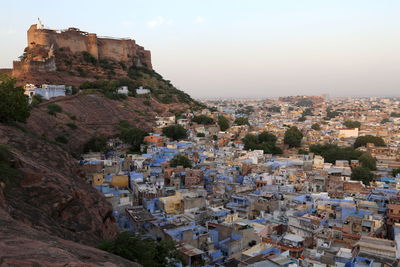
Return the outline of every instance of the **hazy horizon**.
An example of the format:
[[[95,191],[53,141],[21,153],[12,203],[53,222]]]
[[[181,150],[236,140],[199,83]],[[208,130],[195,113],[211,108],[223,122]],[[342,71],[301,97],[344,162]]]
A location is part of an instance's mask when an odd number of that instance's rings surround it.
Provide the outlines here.
[[[115,1],[111,3],[103,1],[81,1],[55,2],[46,0],[41,2],[17,1],[3,3],[3,14],[0,18],[0,68],[10,67],[26,46],[26,32],[31,24],[36,24],[38,16],[49,29],[61,29],[74,27],[103,36],[124,37],[135,39],[137,43],[152,51],[153,68],[179,88],[197,98],[245,98],[263,98],[290,95],[371,96],[400,96],[400,35],[399,1],[384,0],[380,1],[361,0],[353,1],[287,1],[203,1],[199,2],[177,1]]]

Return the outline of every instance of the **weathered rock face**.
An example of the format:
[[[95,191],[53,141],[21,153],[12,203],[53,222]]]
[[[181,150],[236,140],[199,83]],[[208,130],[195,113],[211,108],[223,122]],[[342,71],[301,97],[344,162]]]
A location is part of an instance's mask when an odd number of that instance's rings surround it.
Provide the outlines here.
[[[29,227],[13,219],[0,207],[0,266],[24,266],[29,267],[46,266],[50,267],[65,266],[81,266],[90,267],[105,266],[109,267],[126,266],[140,266],[139,264],[125,260],[115,255],[84,245],[56,237]]]
[[[45,141],[15,128],[1,125],[0,130],[0,143],[7,144],[11,149],[18,161],[18,169],[23,172],[23,178],[10,185],[3,186],[1,206],[15,219],[41,231],[67,239],[93,245],[98,244],[101,240],[113,238],[118,232],[112,213],[112,208],[102,195],[89,185],[85,183],[84,179],[80,176],[78,166],[75,159],[60,147]]]

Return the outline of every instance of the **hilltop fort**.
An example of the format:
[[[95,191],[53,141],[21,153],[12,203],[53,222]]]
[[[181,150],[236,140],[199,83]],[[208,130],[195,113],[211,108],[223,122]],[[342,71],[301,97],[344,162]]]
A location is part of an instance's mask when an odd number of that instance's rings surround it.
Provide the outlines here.
[[[27,32],[27,46],[19,61],[13,61],[13,70],[2,69],[1,71],[12,75],[20,80],[26,80],[31,78],[35,74],[42,78],[46,72],[46,78],[51,77],[52,73],[62,72],[64,71],[72,74],[72,70],[68,67],[75,66],[89,61],[101,63],[97,65],[118,65],[117,72],[121,65],[125,69],[132,67],[140,67],[152,70],[151,55],[150,51],[139,45],[134,40],[130,39],[106,37],[100,37],[95,34],[82,31],[76,28],[69,28],[65,30],[57,30],[46,28],[40,22],[37,24],[31,25]],[[83,66],[79,66],[85,71],[95,71]]]

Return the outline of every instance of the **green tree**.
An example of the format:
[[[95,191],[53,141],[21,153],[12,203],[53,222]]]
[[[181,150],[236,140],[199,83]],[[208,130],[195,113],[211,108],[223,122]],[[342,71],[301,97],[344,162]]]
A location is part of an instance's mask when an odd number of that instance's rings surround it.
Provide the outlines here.
[[[312,100],[308,99],[302,99],[295,104],[298,106],[305,107],[309,107],[313,106],[314,102]]]
[[[144,137],[148,135],[149,134],[145,131],[139,128],[133,127],[129,127],[131,128],[124,128],[121,130],[120,137],[123,142],[130,145],[131,149],[130,150],[134,152],[138,152],[140,151],[140,147],[144,142]]]
[[[277,106],[273,105],[275,106],[267,107],[267,109],[268,111],[274,113],[280,113],[281,111],[281,110],[280,106]]]
[[[288,129],[288,131],[287,129],[284,135],[284,143],[288,145],[290,146],[288,147],[298,147],[301,145],[301,141],[303,137],[303,135],[299,129],[295,126],[293,126]]]
[[[41,103],[43,102],[43,97],[41,96],[42,95],[36,94],[32,96],[31,106],[34,107],[35,107]]]
[[[164,135],[174,140],[178,140],[185,139],[187,138],[187,134],[186,130],[183,126],[179,125],[171,125],[163,128],[162,131]]]
[[[266,131],[264,131],[258,135],[258,141],[259,143],[263,143],[265,142],[275,144],[277,140],[277,137],[273,134]]]
[[[86,142],[84,146],[84,152],[104,152],[108,151],[107,138],[103,136],[94,136]]]
[[[225,131],[230,128],[229,120],[225,117],[223,116],[219,116],[218,119],[218,124],[221,130],[221,131]]]
[[[390,117],[400,117],[400,113],[392,112],[390,115]]]
[[[20,181],[23,177],[22,172],[16,168],[15,164],[15,160],[14,156],[7,146],[0,144],[0,182],[1,182],[5,183],[6,187],[6,189],[12,186],[18,185]]]
[[[312,110],[311,108],[309,108],[305,109],[302,113],[302,117],[308,116],[312,116],[313,115]]]
[[[384,124],[390,121],[389,118],[385,118],[383,119],[382,119],[380,123],[383,124]]]
[[[373,171],[376,170],[376,161],[371,155],[367,153],[363,153],[359,158],[359,161],[362,167]]]
[[[347,120],[344,123],[344,125],[348,128],[360,128],[361,124],[359,121],[355,121]]]
[[[328,120],[329,120],[336,117],[336,116],[340,115],[340,112],[336,111],[332,111],[331,108],[328,108],[326,109],[327,115],[325,118]]]
[[[312,129],[317,131],[321,130],[321,128],[319,124],[318,123],[314,123],[311,127]]]
[[[58,105],[53,103],[54,104],[50,104],[47,106],[48,112],[48,114],[55,115],[57,113],[58,113],[62,112],[62,108]]]
[[[298,154],[304,155],[308,155],[309,153],[310,152],[304,149],[300,148],[298,151]]]
[[[21,87],[15,87],[16,80],[5,75],[0,74],[0,122],[6,123],[15,122],[26,122],[26,119],[29,117],[30,113],[28,98],[24,93],[24,89]]]
[[[380,137],[370,135],[366,135],[364,136],[360,136],[355,140],[354,147],[357,148],[362,146],[366,146],[368,143],[372,143],[376,146],[386,146],[386,145],[383,139]]]
[[[280,148],[275,145],[277,140],[276,136],[268,132],[265,131],[261,133],[258,136],[253,134],[247,134],[242,140],[244,143],[244,149],[249,150],[263,150],[265,154],[282,154],[282,150]]]
[[[306,117],[302,116],[298,118],[299,123],[300,122],[302,122],[306,121]]]
[[[129,260],[137,262],[146,267],[155,267],[174,266],[180,262],[180,257],[174,242],[169,240],[162,240],[158,242],[151,239],[142,237],[131,232],[121,232],[114,240],[102,242],[98,247],[98,248]]]
[[[234,124],[239,125],[250,125],[248,119],[249,118],[243,117],[238,117],[240,118],[236,118],[234,122]]]
[[[195,116],[192,118],[192,122],[194,122],[200,124],[209,125],[214,123],[214,120],[212,118],[205,115],[198,115],[200,116]]]
[[[257,135],[251,134],[246,134],[246,135],[242,140],[244,144],[244,149],[247,150],[253,150],[258,149],[258,144],[259,144]]]
[[[374,176],[374,175],[370,170],[370,169],[362,167],[357,167],[352,170],[351,179],[352,180],[362,181],[365,185],[369,185],[369,183],[373,180]]]
[[[396,168],[398,169],[394,169],[392,170],[392,174],[395,178],[399,173],[400,175],[400,168]]]
[[[186,168],[190,168],[192,167],[192,163],[189,158],[181,154],[178,154],[174,156],[174,157],[170,162],[170,167],[184,166],[182,167]]]
[[[328,144],[320,145],[322,144],[318,144],[316,145],[311,145],[310,148],[310,152],[322,156],[326,162],[333,163],[337,160],[349,160],[347,161],[354,160],[359,159],[359,158],[362,154],[362,152],[356,150],[352,147],[338,147],[337,145],[333,144]]]

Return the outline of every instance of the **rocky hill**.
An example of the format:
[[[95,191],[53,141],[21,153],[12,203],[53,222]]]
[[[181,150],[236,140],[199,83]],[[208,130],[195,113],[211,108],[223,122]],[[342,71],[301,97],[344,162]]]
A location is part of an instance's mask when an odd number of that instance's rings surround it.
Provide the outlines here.
[[[69,141],[65,144],[61,144],[67,151],[78,153],[82,152],[83,146],[91,137],[98,136],[115,137],[118,133],[117,124],[123,120],[129,121],[131,125],[150,131],[155,125],[155,116],[171,115],[185,111],[190,110],[191,106],[183,103],[174,103],[166,104],[158,102],[153,96],[141,97],[129,97],[124,100],[113,100],[106,97],[101,92],[91,91],[84,91],[80,93],[72,96],[56,98],[40,104],[31,111],[31,114],[24,128],[39,137],[51,141],[56,141],[58,137],[62,137]],[[63,111],[52,115],[48,113],[48,105],[55,104],[61,107]]]
[[[32,83],[39,85],[43,83],[64,84],[72,86],[72,95],[52,99],[35,105],[31,110],[26,123],[0,124],[0,266],[138,266],[136,264],[93,248],[103,240],[113,238],[118,232],[111,206],[99,192],[85,182],[77,161],[85,143],[94,136],[115,137],[118,133],[118,124],[125,119],[132,125],[150,131],[155,125],[155,117],[180,114],[201,107],[201,104],[195,101],[187,94],[179,90],[152,69],[150,62],[144,64],[149,57],[142,59],[147,54],[139,48],[142,57],[119,61],[114,57],[96,57],[84,50],[80,51],[59,45],[50,44],[29,44],[19,63],[14,64],[13,72],[19,84]],[[116,93],[116,89],[123,85],[129,87],[129,96],[122,97]],[[143,86],[151,90],[150,94],[137,96],[135,88]],[[59,107],[57,112],[49,112],[50,105]],[[5,144],[7,152],[2,151]]]

